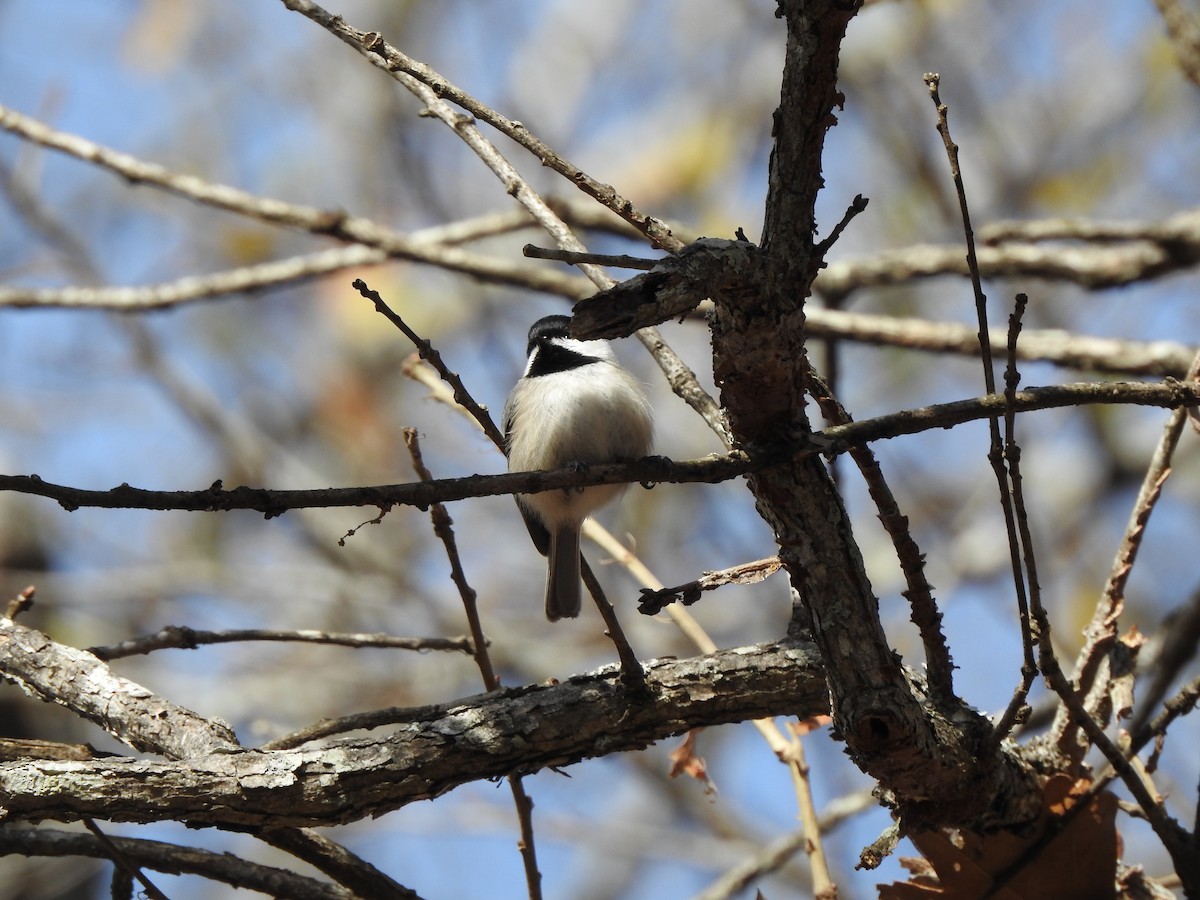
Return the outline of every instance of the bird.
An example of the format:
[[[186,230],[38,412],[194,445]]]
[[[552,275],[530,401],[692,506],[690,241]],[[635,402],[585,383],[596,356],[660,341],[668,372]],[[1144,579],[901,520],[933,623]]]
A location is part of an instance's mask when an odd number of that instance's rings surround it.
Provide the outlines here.
[[[580,340],[570,337],[570,316],[549,315],[533,323],[528,333],[526,368],[508,396],[503,415],[506,454],[509,472],[555,469],[570,466],[579,468],[647,457],[652,446],[653,424],[650,405],[639,381],[618,363],[609,343],[603,340]],[[621,494],[626,485],[598,485],[516,495],[517,503],[537,550],[548,559],[545,611],[550,622],[579,616],[581,604],[580,569],[580,529],[589,515]]]

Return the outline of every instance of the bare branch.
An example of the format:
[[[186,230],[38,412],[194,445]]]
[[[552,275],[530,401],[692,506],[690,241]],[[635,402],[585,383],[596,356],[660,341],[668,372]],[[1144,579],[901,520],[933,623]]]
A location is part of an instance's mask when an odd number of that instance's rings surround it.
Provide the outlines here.
[[[1091,619],[1084,631],[1085,642],[1076,659],[1073,681],[1082,696],[1107,696],[1107,690],[1094,691],[1095,683],[1117,638],[1117,623],[1124,606],[1124,589],[1138,553],[1147,524],[1170,472],[1171,461],[1187,417],[1187,409],[1179,408],[1168,418],[1146,471],[1104,589]],[[1066,709],[1059,709],[1051,732],[1058,749],[1069,758],[1079,761],[1086,751],[1086,743],[1080,733],[1081,723],[1072,721]],[[1200,355],[1196,355],[1189,369],[1188,378],[1192,384],[1200,375]]]
[[[1007,363],[1005,373],[1005,441],[1002,459],[998,446],[993,448],[993,462],[999,475],[1007,467],[1008,491],[1001,490],[1014,573],[1014,581],[1023,654],[1020,681],[1008,706],[993,728],[991,740],[995,745],[1007,738],[1015,724],[1028,713],[1026,698],[1038,671],[1035,659],[1035,644],[1046,653],[1052,654],[1052,647],[1041,648],[1042,637],[1031,620],[1029,609],[1042,609],[1034,545],[1030,529],[1020,466],[1021,451],[1016,439],[1015,414],[1012,401],[1020,380],[1016,362],[1016,351],[1027,301],[1026,294],[1017,294],[1013,311],[1010,315],[1007,343]],[[1012,527],[1014,520],[1019,544],[1015,541]]]
[[[273,290],[306,280],[354,268],[385,263],[390,256],[382,250],[360,245],[353,245],[205,275],[190,276],[170,282],[144,286],[36,288],[0,287],[0,307],[45,307],[98,308],[121,311],[160,309],[227,295]],[[523,209],[515,209],[507,212],[493,213],[414,231],[409,236],[410,240],[436,247],[454,245],[531,225],[534,221]],[[576,298],[590,291],[585,282],[578,278],[564,277],[561,286],[568,291],[564,296]],[[544,278],[535,275],[528,285],[530,289],[543,290],[548,286]],[[482,269],[490,265],[489,257],[477,256],[477,266]]]
[[[368,57],[373,63],[386,70],[418,96],[425,94],[414,89],[409,80],[425,87],[435,100],[446,99],[497,129],[533,154],[545,166],[561,174],[580,189],[600,202],[650,239],[654,245],[674,253],[682,246],[662,222],[640,213],[629,200],[619,195],[613,187],[599,182],[565,160],[538,139],[521,123],[508,119],[459,88],[424,63],[412,59],[385,42],[378,33],[358,31],[309,0],[283,0],[285,6],[304,15]]]
[[[642,588],[638,611],[646,615],[656,615],[671,603],[680,602],[686,606],[698,601],[702,592],[714,590],[728,584],[753,584],[761,581],[778,571],[781,565],[779,557],[770,557],[718,571],[706,571],[697,579],[674,587],[658,589]]]
[[[1023,330],[1016,354],[1019,360],[1043,360],[1060,366],[1089,371],[1146,375],[1184,377],[1197,349],[1174,341],[1142,342],[1082,335],[1062,330]],[[980,351],[977,330],[964,324],[810,307],[806,311],[806,327],[811,337],[833,337],[865,343],[976,357]],[[993,341],[992,350],[995,354],[1003,348]]]
[[[4,616],[5,618],[14,619],[19,615],[32,607],[36,590],[36,586],[30,585],[19,591],[15,597],[8,602]]]
[[[1200,234],[1192,234],[1187,240],[1167,242],[1136,241],[1120,246],[1102,245],[1077,247],[1043,246],[1027,243],[1010,243],[977,247],[979,271],[984,278],[1037,279],[1069,282],[1093,289],[1111,288],[1154,279],[1194,267],[1200,259]],[[970,274],[961,247],[946,245],[912,245],[901,249],[880,253],[867,259],[832,262],[818,274],[813,290],[830,297],[841,297],[859,289],[899,284],[936,276]]]
[[[713,483],[734,478],[779,461],[775,455],[750,456],[737,452],[685,461],[672,461],[662,457],[648,457],[639,461],[592,466],[582,473],[571,467],[550,471],[468,476],[425,482],[362,487],[284,490],[242,487],[225,490],[219,481],[203,491],[154,491],[122,485],[107,491],[79,489],[46,481],[37,476],[0,475],[0,489],[50,498],[69,510],[85,507],[194,511],[256,510],[272,518],[290,509],[317,507],[384,507],[395,504],[425,507],[432,503],[516,493],[532,493],[569,487],[626,483]],[[826,428],[784,448],[791,458],[848,452],[850,446],[943,428],[992,416],[1004,410],[1005,396],[993,395],[909,410]],[[1086,383],[1040,387],[1017,392],[1012,400],[1017,412],[1093,404],[1127,404],[1175,408],[1200,404],[1200,384],[1171,381],[1160,384],[1130,382]]]
[[[233,887],[304,900],[352,900],[356,895],[347,889],[282,869],[245,861],[227,853],[218,853],[156,841],[110,836],[110,841],[125,858],[144,868],[170,874],[195,874]],[[93,835],[54,829],[26,827],[10,824],[0,830],[0,856],[19,855],[34,857],[82,857],[108,859],[110,850]]]
[[[608,599],[586,558],[581,557],[581,577],[598,610],[606,627],[606,633],[614,645],[620,662],[622,682],[632,696],[644,699],[649,696],[643,666],[625,635],[615,611]]]
[[[28,694],[41,700],[58,703],[100,726],[117,739],[138,750],[184,759],[239,747],[236,738],[229,728],[156,696],[145,688],[112,672],[106,665],[90,653],[55,643],[40,632],[15,623],[11,619],[0,618],[0,676],[18,686]],[[102,811],[94,811],[98,818],[107,818]]]
[[[401,637],[377,633],[344,633],[313,630],[296,630],[240,629],[221,631],[203,631],[184,626],[168,626],[154,633],[129,639],[114,645],[88,648],[87,652],[104,661],[146,654],[162,649],[194,649],[203,645],[254,641],[315,643],[360,648],[382,648],[418,651],[452,651],[473,654],[473,643],[469,637]]]
[[[352,891],[355,897],[385,898],[389,900],[420,900],[419,896],[372,865],[361,859],[336,842],[310,829],[286,828],[264,828],[257,832],[257,837],[266,843],[284,851],[316,868]]]
[[[100,309],[123,311],[162,309],[226,295],[277,289],[308,279],[356,267],[383,263],[389,258],[382,250],[356,245],[206,275],[190,276],[175,281],[145,286],[33,288],[0,287],[0,307],[54,307]]]
[[[262,197],[225,185],[220,185],[192,175],[183,174],[94,143],[76,135],[58,131],[6,107],[0,105],[0,127],[33,142],[95,164],[114,172],[132,183],[153,186],[197,202],[267,222],[378,249],[390,257],[427,263],[479,278],[578,298],[592,293],[583,282],[546,269],[485,257],[456,248],[417,240],[384,227],[371,220],[338,211],[323,210]],[[178,282],[173,295],[179,293]]]
[[[1190,661],[1195,658],[1200,642],[1200,591],[1195,591],[1185,604],[1171,612],[1164,624],[1165,635],[1159,651],[1149,669],[1151,673],[1150,683],[1140,696],[1138,713],[1131,719],[1129,730],[1131,734],[1137,734],[1155,712],[1170,685]]]
[[[523,255],[528,258],[533,258],[560,261],[575,265],[584,264],[592,264],[618,268],[648,270],[658,264],[659,260],[632,256],[570,251],[559,249],[538,247],[532,244],[526,244],[523,248]]]
[[[0,792],[10,818],[34,817],[68,820],[92,814],[116,821],[186,820],[195,824],[244,825],[318,825],[355,820],[437,795],[466,782],[570,764],[584,758],[635,748],[690,728],[778,715],[810,716],[827,712],[828,695],[820,662],[808,645],[782,643],[732,650],[684,660],[666,659],[647,662],[647,684],[654,702],[632,704],[615,665],[557,684],[507,689],[416,711],[407,724],[374,738],[346,738],[279,751],[229,749],[181,763],[128,759],[0,763]]]
[[[353,283],[354,288],[365,298],[373,302],[377,310],[403,333],[415,346],[421,359],[426,360],[438,373],[442,380],[452,388],[454,401],[471,415],[488,438],[503,452],[505,440],[486,409],[476,402],[458,375],[447,367],[440,354],[429,341],[421,337],[404,322],[403,318],[396,314],[377,292],[373,290],[361,279],[356,279]]]
[[[83,823],[107,852],[122,877],[129,879],[130,889],[135,879],[142,887],[142,892],[151,900],[169,900],[141,870],[137,864],[126,859],[122,851],[99,827],[92,818],[83,818]],[[117,876],[114,874],[114,883]]]
[[[911,620],[918,628],[922,640],[931,695],[943,710],[951,710],[959,702],[953,692],[953,663],[942,625],[942,616],[933,594],[933,589],[924,573],[925,557],[912,535],[908,519],[902,512],[875,456],[869,446],[852,447],[848,452],[859,470],[877,510],[880,521],[892,542],[906,585],[903,595],[911,607]],[[816,401],[826,421],[835,425],[849,424],[852,418],[817,372],[810,367],[806,373],[810,393]]]
[[[986,224],[979,229],[979,239],[983,244],[997,245],[1010,242],[1029,243],[1048,241],[1090,242],[1101,244],[1116,242],[1142,241],[1160,244],[1188,244],[1200,240],[1200,209],[1190,209],[1179,212],[1162,221],[1104,220],[1067,218],[997,221]]]
[[[773,841],[765,846],[756,854],[731,868],[701,892],[695,895],[694,900],[729,900],[742,894],[750,885],[780,868],[807,844],[805,829],[799,829]]]

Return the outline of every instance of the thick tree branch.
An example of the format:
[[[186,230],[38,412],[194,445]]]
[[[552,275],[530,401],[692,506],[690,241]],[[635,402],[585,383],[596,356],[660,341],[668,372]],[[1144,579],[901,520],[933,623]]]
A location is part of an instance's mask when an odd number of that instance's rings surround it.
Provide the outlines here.
[[[827,711],[827,690],[817,657],[807,645],[780,643],[730,650],[695,658],[655,660],[645,664],[651,701],[632,703],[615,665],[556,684],[509,689],[413,711],[405,723],[385,734],[306,744],[298,749],[270,751],[229,749],[181,762],[116,759],[81,761],[25,761],[0,764],[0,794],[7,817],[70,820],[89,815],[122,821],[186,820],[192,823],[233,826],[328,825],[380,814],[413,801],[433,797],[464,783],[570,764],[582,759],[636,748],[692,728],[778,715],[813,716]]]
[[[0,618],[0,677],[17,685],[28,694],[42,700],[64,705],[103,728],[117,739],[136,749],[183,759],[239,747],[236,738],[227,726],[209,721],[193,712],[156,696],[143,687],[116,674],[92,654],[53,642],[39,631],[20,625],[7,618]]]
[[[923,683],[907,675],[884,635],[876,601],[839,493],[818,457],[793,455],[788,460],[754,470],[747,478],[759,511],[773,531],[797,601],[790,632],[811,635],[822,653],[830,686],[833,719],[856,763],[891,792],[908,828],[925,823],[1002,826],[1031,820],[1040,803],[1032,772],[1017,755],[1004,748],[984,750],[990,724],[970,708],[935,710]],[[827,0],[781,0],[780,13],[787,22],[788,37],[780,105],[776,114],[761,258],[744,270],[757,289],[714,295],[714,374],[738,446],[779,460],[771,448],[807,444],[809,429],[804,392],[806,364],[804,303],[824,262],[814,242],[816,196],[822,185],[821,160],[824,137],[842,100],[836,86],[840,42],[858,5]]]

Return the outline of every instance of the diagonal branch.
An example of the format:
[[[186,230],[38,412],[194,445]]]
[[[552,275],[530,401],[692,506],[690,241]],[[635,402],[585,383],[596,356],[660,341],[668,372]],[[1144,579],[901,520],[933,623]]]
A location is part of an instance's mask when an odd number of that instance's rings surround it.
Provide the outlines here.
[[[380,250],[389,257],[427,263],[482,279],[560,294],[566,289],[581,297],[591,292],[578,280],[554,271],[487,257],[458,248],[414,239],[370,220],[337,210],[324,210],[264,197],[191,175],[175,172],[164,167],[100,145],[73,134],[56,130],[11,109],[0,105],[0,127],[33,142],[105,168],[133,183],[152,186],[200,203],[270,223]]]
[[[237,748],[237,739],[228,728],[157,696],[145,688],[118,675],[91,653],[55,643],[39,631],[20,625],[7,618],[0,618],[0,677],[17,685],[29,695],[45,701],[59,703],[103,728],[117,739],[138,750],[184,759]]]
[[[522,123],[507,118],[453,84],[426,64],[412,59],[384,41],[377,32],[363,32],[351,27],[339,16],[335,16],[309,0],[283,0],[285,6],[309,18],[392,74],[398,80],[408,79],[426,88],[436,100],[445,99],[495,128],[531,153],[546,167],[561,174],[582,191],[597,200],[647,237],[654,245],[672,252],[678,251],[682,245],[663,222],[640,212],[611,186],[597,181],[556,153],[528,130]]]
[[[411,712],[405,723],[379,735],[337,739],[276,751],[229,749],[180,762],[127,759],[13,762],[0,764],[0,796],[9,817],[67,820],[93,815],[115,821],[186,820],[191,823],[228,826],[327,825],[378,815],[416,800],[434,797],[467,782],[567,765],[583,759],[636,748],[687,729],[779,715],[811,716],[827,712],[828,695],[819,661],[809,645],[785,642],[741,648],[693,658],[655,660],[646,664],[647,686],[653,701],[632,704],[615,665],[559,683],[501,690]],[[46,639],[41,660],[26,660],[29,666],[53,663],[63,648]]]
[[[284,0],[285,5],[313,20],[385,70],[425,104],[429,114],[440,119],[458,135],[501,181],[506,191],[518,201],[563,250],[581,252],[587,249],[546,201],[520,175],[516,169],[482,133],[470,116],[465,116],[445,99],[448,95],[478,118],[492,123],[537,154],[542,163],[553,168],[556,162],[567,168],[573,181],[586,189],[590,185],[596,188],[595,195],[663,248],[676,253],[683,245],[663,223],[636,212],[631,203],[560,159],[518,123],[512,122],[458,89],[427,66],[412,60],[386,42],[378,33],[358,31],[309,0]],[[732,445],[719,405],[700,384],[695,375],[652,326],[639,330],[637,337],[666,376],[671,389],[699,414],[727,447]],[[580,269],[600,290],[613,286],[613,279],[596,265],[580,264]]]

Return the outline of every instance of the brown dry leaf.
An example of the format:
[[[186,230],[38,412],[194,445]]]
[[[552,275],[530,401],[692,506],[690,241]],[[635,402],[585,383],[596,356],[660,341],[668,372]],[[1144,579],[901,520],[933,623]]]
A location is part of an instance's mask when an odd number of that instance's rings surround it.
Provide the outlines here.
[[[909,871],[912,876],[908,882],[879,886],[881,900],[923,900],[923,898],[939,898],[943,896],[936,872],[928,860],[922,857],[900,857],[898,861],[902,867]]]
[[[1056,775],[1043,788],[1045,804],[1041,818],[1023,834],[1005,831],[986,834],[934,831],[915,834],[911,838],[937,876],[931,879],[929,868],[905,863],[914,876],[909,882],[880,886],[881,900],[915,900],[929,897],[944,900],[977,900],[985,895],[996,900],[1103,900],[1117,896],[1115,883],[1119,840],[1115,827],[1116,796],[1104,791],[1077,813],[1064,820],[1091,785],[1087,780],[1072,781],[1067,775]]]
[[[697,736],[702,729],[693,729],[687,733],[679,746],[670,753],[671,767],[668,774],[673,778],[681,774],[687,775],[703,783],[705,787],[705,793],[711,798],[717,794],[717,787],[708,774],[704,758],[695,753],[695,745]]]

